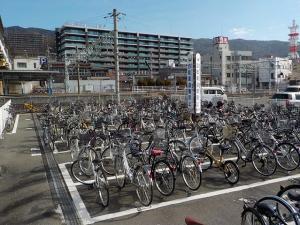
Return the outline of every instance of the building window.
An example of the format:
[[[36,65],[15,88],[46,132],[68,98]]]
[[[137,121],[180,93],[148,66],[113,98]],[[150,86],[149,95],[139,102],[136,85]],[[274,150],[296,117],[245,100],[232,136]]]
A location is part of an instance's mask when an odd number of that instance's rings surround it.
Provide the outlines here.
[[[34,63],[34,68],[36,68],[36,63]]]
[[[27,68],[27,63],[22,62],[18,62],[17,65],[18,68]]]
[[[230,75],[232,74],[228,73],[227,74],[227,78],[230,78]]]
[[[271,79],[274,79],[274,73],[271,73]]]
[[[227,56],[227,60],[230,61],[231,59],[231,57],[229,56]]]

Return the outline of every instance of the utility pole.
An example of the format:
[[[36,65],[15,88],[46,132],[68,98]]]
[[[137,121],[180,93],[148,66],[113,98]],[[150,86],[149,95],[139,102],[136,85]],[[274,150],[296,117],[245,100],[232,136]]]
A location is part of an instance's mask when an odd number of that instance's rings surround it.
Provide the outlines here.
[[[152,52],[151,50],[150,57],[150,78],[153,79],[152,66]]]
[[[77,63],[76,61],[77,67],[77,79],[78,91],[78,95],[80,95],[80,72],[79,61],[78,48],[76,45],[76,55],[77,61],[76,59]]]
[[[117,99],[117,103],[119,106],[120,102],[120,95],[119,78],[120,74],[119,67],[119,59],[118,40],[118,23],[119,15],[126,15],[123,13],[119,12],[115,9],[114,8],[112,13],[109,13],[109,17],[113,17],[114,25],[114,52],[115,70],[115,91]],[[107,18],[106,16],[105,18]]]
[[[65,50],[64,54],[64,58],[65,68],[64,66],[65,72],[65,93],[68,93],[69,91],[69,77],[67,59],[67,55]]]

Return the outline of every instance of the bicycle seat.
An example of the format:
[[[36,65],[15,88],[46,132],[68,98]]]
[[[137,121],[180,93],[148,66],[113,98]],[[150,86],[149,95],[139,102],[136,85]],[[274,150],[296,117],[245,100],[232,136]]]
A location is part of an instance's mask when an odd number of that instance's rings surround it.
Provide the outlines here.
[[[290,200],[295,201],[300,201],[300,193],[294,191],[292,192],[288,192],[288,194],[287,194]]]
[[[93,164],[97,164],[101,162],[102,161],[98,159],[94,159],[92,162]]]
[[[273,216],[277,215],[277,210],[275,205],[270,204],[262,202],[261,202],[257,204],[257,209],[259,213],[264,215],[268,217],[275,217]]]
[[[283,137],[283,135],[275,134],[273,135],[275,139],[282,139]]]
[[[163,151],[161,149],[157,148],[153,148],[151,152],[152,157],[153,156],[157,156],[162,155]]]
[[[192,218],[190,217],[186,217],[185,220],[186,225],[204,225],[202,223],[198,222]]]

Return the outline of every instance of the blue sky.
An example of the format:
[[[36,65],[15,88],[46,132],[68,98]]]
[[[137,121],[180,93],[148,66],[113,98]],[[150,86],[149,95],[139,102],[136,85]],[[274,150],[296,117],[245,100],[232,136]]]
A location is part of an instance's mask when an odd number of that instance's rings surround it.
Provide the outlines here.
[[[299,25],[300,23],[300,0],[199,0],[43,0],[1,0],[0,14],[5,27],[10,26],[36,27],[48,29],[52,29],[62,26],[65,22],[74,23],[79,23],[91,25],[99,25],[109,29],[112,28],[112,20],[102,18],[114,8],[126,14],[119,23],[119,29],[128,31],[153,33],[158,34],[166,34],[196,38],[211,38],[215,36],[222,35],[227,36],[231,39],[237,38],[263,40],[281,40],[286,41],[288,38],[288,27],[294,18]]]

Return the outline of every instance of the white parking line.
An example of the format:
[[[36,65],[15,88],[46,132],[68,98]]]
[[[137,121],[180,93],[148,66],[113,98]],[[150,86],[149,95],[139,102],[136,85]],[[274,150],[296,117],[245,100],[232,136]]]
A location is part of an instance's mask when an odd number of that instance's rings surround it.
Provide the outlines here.
[[[53,154],[61,154],[70,152],[70,150],[65,150],[67,151],[53,151]],[[41,153],[32,153],[31,156],[41,156]]]
[[[15,134],[17,130],[19,119],[19,114],[17,114],[15,120],[14,126],[12,131],[11,134]]]
[[[74,184],[66,167],[67,166],[65,165],[69,163],[63,163],[58,165],[60,169],[68,188],[73,201],[79,216],[80,216],[83,223],[84,224],[90,224],[94,223],[83,202],[75,185]]]
[[[95,217],[92,218],[93,222],[94,223],[123,216],[125,216],[143,211],[147,211],[160,208],[165,207],[172,205],[181,204],[187,202],[215,196],[231,193],[240,191],[257,187],[275,183],[285,181],[294,178],[300,178],[300,174],[289,176],[268,180],[247,185],[244,185],[236,187],[224,189],[222,190],[205,193],[183,198],[170,201],[153,204],[151,206],[147,207],[143,207],[139,209],[135,208],[119,212],[113,213],[108,214]]]
[[[29,149],[31,150],[31,156],[41,156],[40,149],[38,148],[33,148]]]
[[[29,127],[24,129],[28,130],[32,130],[34,128],[31,127]]]
[[[273,179],[240,186],[210,192],[187,197],[160,203],[154,204],[148,207],[134,208],[118,212],[112,213],[107,214],[94,217],[91,217],[86,208],[84,204],[76,187],[81,184],[74,183],[66,167],[67,164],[70,164],[70,162],[67,163],[59,164],[59,167],[61,171],[66,183],[68,187],[72,198],[74,202],[79,215],[84,224],[90,224],[98,222],[116,218],[133,214],[138,213],[142,211],[147,211],[169,206],[206,198],[236,192],[253,188],[266,185],[284,181],[291,179],[300,178],[300,174],[282,177]]]

